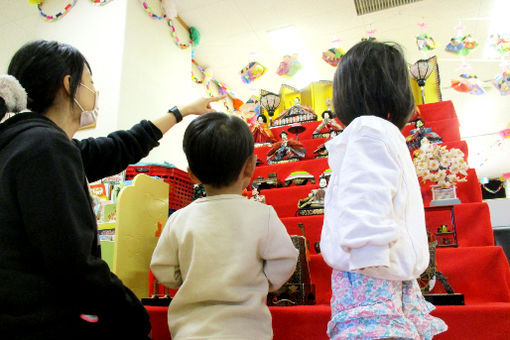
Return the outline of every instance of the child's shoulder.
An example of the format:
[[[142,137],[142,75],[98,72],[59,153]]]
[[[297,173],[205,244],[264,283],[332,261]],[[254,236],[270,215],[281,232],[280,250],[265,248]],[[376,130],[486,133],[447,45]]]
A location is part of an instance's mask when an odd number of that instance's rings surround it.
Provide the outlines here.
[[[351,122],[347,128],[351,127],[350,132],[351,134],[356,135],[375,138],[386,139],[389,134],[396,133],[400,133],[397,127],[392,123],[382,118],[376,116],[370,115],[366,115],[358,117]]]

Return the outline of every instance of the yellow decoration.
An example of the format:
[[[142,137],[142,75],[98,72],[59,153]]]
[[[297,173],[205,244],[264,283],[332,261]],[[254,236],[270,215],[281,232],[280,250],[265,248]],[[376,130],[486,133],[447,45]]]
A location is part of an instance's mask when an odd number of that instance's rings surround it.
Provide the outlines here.
[[[333,99],[332,81],[319,81],[312,83],[303,89],[299,90],[288,85],[283,84],[280,89],[281,104],[276,111],[275,109],[274,117],[279,117],[282,112],[292,107],[295,103],[295,99],[298,98],[300,104],[303,105],[310,106],[318,116],[318,119],[322,119],[322,112],[328,109],[326,102],[328,98]]]
[[[43,1],[41,0],[29,0],[29,3],[35,5],[39,4],[39,3]]]
[[[437,55],[429,59],[429,63],[431,63],[433,70],[429,77],[427,79],[425,83],[424,89],[425,101],[427,103],[432,103],[442,101],[442,97],[440,87],[440,79],[437,60]],[[423,104],[420,87],[416,81],[410,77],[411,88],[415,100],[415,104],[418,105]]]
[[[133,185],[123,188],[119,195],[117,203],[117,222],[112,270],[139,298],[148,297],[149,292],[148,285],[148,275],[151,257],[157,242],[156,232],[158,228],[158,221],[165,225],[168,218],[168,210],[169,184],[143,174],[135,176]]]

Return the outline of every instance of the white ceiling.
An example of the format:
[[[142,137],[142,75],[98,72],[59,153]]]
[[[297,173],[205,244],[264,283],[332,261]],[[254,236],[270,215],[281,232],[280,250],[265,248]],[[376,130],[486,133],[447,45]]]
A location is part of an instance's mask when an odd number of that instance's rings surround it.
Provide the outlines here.
[[[490,80],[500,71],[501,59],[488,57],[488,36],[494,24],[495,10],[498,1],[510,2],[510,0],[427,0],[357,17],[353,0],[257,0],[176,0],[179,15],[188,25],[197,27],[201,34],[201,41],[195,52],[195,59],[217,78],[244,99],[262,89],[278,92],[283,83],[299,88],[304,87],[303,79],[299,79],[298,74],[292,79],[280,77],[275,72],[284,54],[272,43],[268,32],[293,25],[301,36],[303,44],[309,56],[307,67],[316,71],[314,80],[332,80],[335,69],[321,59],[321,53],[331,47],[340,47],[346,51],[371,30],[376,30],[375,37],[381,41],[395,41],[403,46],[408,62],[437,55],[443,90],[443,98],[453,100],[461,125],[461,136],[468,141],[471,166],[476,168],[480,176],[495,177],[510,171],[510,138],[500,146],[494,146],[499,136],[495,133],[505,128],[510,122],[510,96],[502,97],[494,88],[483,96],[457,93],[449,87],[450,80],[465,72],[458,68],[465,62],[473,68],[467,73],[474,73],[482,80]],[[464,32],[479,40],[480,45],[464,59],[443,50],[459,25],[465,26]],[[243,84],[238,72],[252,60],[256,60],[268,68],[265,75],[251,84]],[[439,44],[438,49],[428,52],[417,51],[415,36],[422,32],[419,23],[426,23],[426,30]],[[335,46],[334,40],[341,40]],[[506,26],[510,21],[505,18]],[[505,30],[510,33],[510,26]]]

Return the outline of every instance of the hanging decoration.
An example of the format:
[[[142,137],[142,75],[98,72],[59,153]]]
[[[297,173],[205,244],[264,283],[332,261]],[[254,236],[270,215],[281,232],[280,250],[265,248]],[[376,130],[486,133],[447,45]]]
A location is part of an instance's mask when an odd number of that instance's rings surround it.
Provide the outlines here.
[[[482,95],[486,93],[485,89],[482,87],[482,83],[475,74],[462,74],[456,79],[451,79],[451,87],[455,90],[459,92],[468,93],[475,95]]]
[[[495,34],[491,34],[489,37],[489,42],[490,46],[496,50],[499,54],[504,55],[509,52],[510,52],[510,35],[508,34],[501,34],[497,33]]]
[[[255,123],[257,118],[257,116],[261,114],[261,109],[260,102],[258,97],[254,95],[252,95],[240,108],[241,114],[243,119],[250,125]]]
[[[282,62],[280,63],[276,72],[278,75],[290,78],[294,76],[300,69],[301,71],[302,65],[298,59],[298,54],[293,54],[292,56],[288,55],[284,55]]]
[[[96,5],[103,6],[111,2],[113,0],[90,0],[90,2]]]
[[[371,29],[367,31],[366,32],[366,36],[363,36],[361,39],[361,41],[376,41],[375,34],[378,31],[375,29]]]
[[[331,48],[322,53],[322,58],[325,62],[334,67],[338,67],[337,66],[341,60],[341,59],[345,54],[345,52],[340,48]]]
[[[437,44],[431,36],[426,33],[424,33],[416,36],[416,43],[419,51],[429,51],[434,50],[437,46]]]
[[[498,138],[495,139],[491,145],[484,150],[478,152],[474,155],[472,157],[473,160],[478,160],[483,159],[476,162],[479,163],[478,168],[483,167],[487,162],[498,150],[502,146],[506,139],[510,139],[510,128],[506,128],[496,133],[490,135],[498,135]]]
[[[451,38],[445,49],[445,51],[456,54],[462,56],[466,56],[474,49],[479,45],[478,41],[468,34],[464,36],[455,36]]]
[[[182,49],[186,49],[192,46],[196,46],[199,44],[200,38],[200,32],[194,27],[193,26],[189,28],[189,32],[190,38],[189,42],[185,43],[181,42],[179,38],[176,34],[176,29],[171,19],[167,19],[167,23],[170,28],[170,34],[175,43],[178,47]]]
[[[416,38],[416,43],[419,51],[427,51],[434,50],[437,46],[437,44],[433,38],[427,33],[426,32],[426,27],[427,27],[425,23],[421,23],[417,25],[419,26],[421,30],[421,34],[417,35]]]
[[[493,84],[503,97],[510,94],[510,73],[509,71],[505,71],[501,73],[497,75],[496,75],[492,82]]]
[[[215,84],[218,88],[220,94],[228,96],[232,100],[232,104],[233,108],[230,108],[224,99],[224,105],[228,112],[236,113],[239,109],[244,103],[237,95],[234,91],[223,83],[219,81],[206,69],[197,63],[195,59],[192,59],[192,64],[201,72],[202,76],[201,80],[195,76],[192,71],[191,77],[195,83],[200,84],[205,84],[206,89],[209,96],[213,96],[215,95],[212,90],[211,84]]]
[[[254,62],[251,62],[240,71],[241,79],[245,84],[249,84],[259,78],[266,72],[267,68],[258,62],[256,61],[252,61]]]
[[[68,13],[75,5],[77,1],[78,0],[73,0],[73,1],[67,4],[62,11],[54,15],[49,15],[43,12],[42,8],[43,4],[43,1],[30,1],[31,4],[37,4],[37,7],[41,16],[42,16],[45,21],[50,22],[54,22],[60,19]]]
[[[139,0],[139,1],[144,9],[144,10],[149,16],[150,17],[157,20],[162,20],[166,18],[166,14],[162,13],[161,15],[154,13],[153,9],[148,5],[146,1],[143,0]]]

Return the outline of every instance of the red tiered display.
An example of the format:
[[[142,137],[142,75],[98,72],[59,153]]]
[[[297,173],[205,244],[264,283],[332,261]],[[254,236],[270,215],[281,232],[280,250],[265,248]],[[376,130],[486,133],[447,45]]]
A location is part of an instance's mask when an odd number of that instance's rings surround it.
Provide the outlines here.
[[[508,262],[502,249],[494,245],[494,241],[488,206],[483,202],[479,184],[475,171],[470,169],[467,182],[458,184],[457,193],[462,203],[454,207],[453,211],[456,223],[457,248],[437,248],[437,259],[438,269],[444,274],[455,291],[465,295],[465,306],[437,306],[432,314],[444,320],[448,324],[449,330],[439,335],[433,339],[484,339],[497,340],[510,339],[510,271]],[[266,203],[273,206],[290,234],[302,234],[297,223],[304,223],[306,235],[310,243],[312,280],[316,287],[316,306],[269,307],[273,317],[274,340],[280,340],[327,340],[326,329],[330,316],[329,300],[331,295],[330,278],[331,268],[326,265],[320,254],[316,254],[314,244],[319,241],[323,219],[322,215],[300,217],[296,216],[298,200],[307,196],[311,189],[318,187],[317,180],[315,184],[262,190],[261,194],[266,195]],[[275,172],[282,182],[292,172],[298,170],[306,170],[317,178],[329,167],[326,158],[313,159],[313,151],[327,139],[312,139],[311,134],[319,122],[303,123],[307,130],[298,136],[307,149],[305,160],[297,162],[272,165],[262,165],[256,169],[254,177],[261,176],[266,178],[269,173]],[[420,105],[421,117],[425,124],[440,135],[448,148],[454,147],[462,150],[467,155],[467,147],[465,142],[460,140],[457,117],[451,101]],[[148,307],[153,327],[153,340],[170,339],[167,323],[167,307]],[[426,209],[426,221],[429,229],[435,230],[443,224],[451,225],[450,211],[446,209]],[[422,193],[425,206],[429,205],[431,198],[430,185],[422,185]],[[256,154],[264,163],[268,147],[255,148]],[[441,293],[442,287],[437,283],[432,293]],[[282,128],[275,128],[273,132],[276,137]],[[409,128],[403,130],[404,135],[408,134]]]

